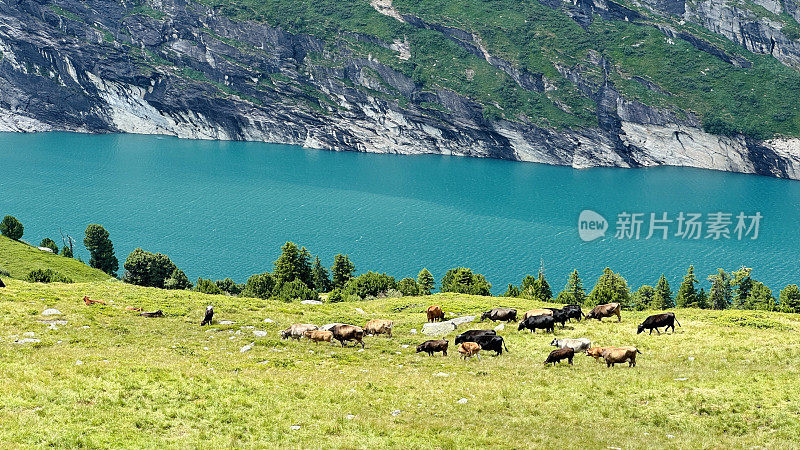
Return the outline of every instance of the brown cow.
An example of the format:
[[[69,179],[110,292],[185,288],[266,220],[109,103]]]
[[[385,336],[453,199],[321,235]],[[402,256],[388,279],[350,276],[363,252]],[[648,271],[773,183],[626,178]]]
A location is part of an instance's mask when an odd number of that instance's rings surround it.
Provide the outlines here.
[[[593,347],[586,350],[586,355],[589,356],[594,357],[595,361],[598,361],[601,356],[602,358],[602,353],[604,350],[612,348],[613,347]]]
[[[629,367],[636,367],[636,354],[641,353],[637,348],[630,346],[625,347],[613,348],[607,348],[601,353],[606,362],[608,367],[612,367],[617,363],[629,362]]]
[[[372,319],[367,322],[364,327],[365,333],[371,335],[387,334],[390,338],[392,337],[393,321],[384,319]]]
[[[445,315],[440,305],[433,305],[428,307],[426,311],[427,315],[427,321],[430,322],[441,321],[444,319]]]
[[[533,310],[526,311],[522,317],[522,321],[523,321],[529,317],[541,315],[551,316],[553,315],[553,311],[549,309],[531,309]]]
[[[554,365],[564,359],[567,359],[570,365],[574,364],[573,363],[574,352],[575,353],[574,349],[569,347],[565,347],[554,350],[549,354],[543,365],[552,364]]]
[[[332,337],[333,333],[330,331],[309,330],[304,332],[303,336],[317,344],[320,342],[331,342]]]
[[[621,322],[621,303],[608,303],[610,304],[599,305],[592,309],[590,313],[586,315],[586,319],[597,319],[598,321],[602,321],[601,319],[605,317],[610,317],[614,315],[618,316],[618,322]]]
[[[442,352],[444,356],[447,356],[447,350],[449,344],[447,340],[440,339],[442,340],[429,340],[424,342],[416,347],[416,353],[424,352],[428,353],[430,357],[436,352]]]
[[[333,339],[339,340],[343,348],[345,341],[354,341],[359,344],[364,348],[363,335],[364,337],[364,331],[361,327],[342,324],[334,326],[331,330]]]
[[[467,359],[465,358],[470,357],[478,356],[479,361],[481,359],[480,354],[481,347],[479,344],[472,342],[462,342],[458,348],[458,352],[462,355],[462,359]]]
[[[91,299],[87,296],[86,295],[83,299],[86,305],[99,304],[106,305],[106,302],[105,302],[101,300],[93,300]]]

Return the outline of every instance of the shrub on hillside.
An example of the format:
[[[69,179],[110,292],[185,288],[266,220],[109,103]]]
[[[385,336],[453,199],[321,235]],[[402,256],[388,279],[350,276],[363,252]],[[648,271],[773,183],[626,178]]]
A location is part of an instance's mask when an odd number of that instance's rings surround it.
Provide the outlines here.
[[[74,282],[69,278],[51,269],[36,269],[28,273],[28,274],[23,280],[32,283],[51,283],[55,282],[68,283]]]
[[[59,253],[59,249],[55,242],[51,239],[49,238],[45,238],[40,242],[39,247],[47,248],[51,249],[53,253],[57,255]]]
[[[272,297],[287,302],[297,300],[317,300],[319,297],[318,293],[310,288],[304,283],[298,279],[292,280],[294,281],[284,282],[275,288]]]
[[[207,294],[221,294],[222,292],[220,288],[210,279],[206,279],[198,278],[195,288],[196,291]]]
[[[125,273],[123,277],[123,281],[132,284],[149,287],[164,288],[166,279],[170,277],[177,268],[167,255],[145,251],[140,248],[137,248],[129,254],[124,265]]]
[[[224,278],[226,279],[216,281],[216,285],[224,292],[234,296],[238,295],[244,290],[244,285],[235,283],[231,278]]]
[[[397,290],[404,296],[416,296],[420,294],[420,288],[418,282],[413,278],[408,277],[401,280],[397,283]]]
[[[359,297],[363,299],[369,296],[378,297],[385,297],[386,292],[390,289],[396,289],[397,284],[394,278],[384,273],[380,274],[371,271],[347,281],[342,291],[345,296],[351,295]]]
[[[482,274],[474,274],[471,269],[460,267],[448,270],[441,282],[441,292],[448,292],[486,296],[490,295],[491,285]]]
[[[266,299],[270,297],[275,286],[275,281],[270,273],[264,272],[266,273],[252,275],[247,281],[244,289],[241,294],[241,296],[248,297],[252,297]]]
[[[0,268],[0,276],[10,277],[10,273],[1,267]]]
[[[18,240],[22,238],[24,230],[23,226],[19,220],[12,216],[6,215],[0,224],[0,233],[5,236],[11,239]]]
[[[60,254],[61,256],[69,258],[73,258],[73,252],[71,248],[67,245],[66,245],[62,247]]]
[[[164,283],[164,289],[182,290],[191,289],[194,287],[186,275],[181,269],[175,268],[169,278],[166,279]]]

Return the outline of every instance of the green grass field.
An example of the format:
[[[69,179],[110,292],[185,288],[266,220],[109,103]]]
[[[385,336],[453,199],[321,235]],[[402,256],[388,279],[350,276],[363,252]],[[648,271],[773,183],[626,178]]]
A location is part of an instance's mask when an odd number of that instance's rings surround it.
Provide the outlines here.
[[[635,345],[642,351],[636,368],[620,366],[610,369],[580,354],[572,366],[543,367],[552,336],[517,331],[515,323],[501,331],[511,352],[496,358],[484,353],[482,360],[461,361],[452,344],[449,357],[414,354],[414,346],[427,338],[410,330],[423,328],[425,306],[437,304],[454,314],[474,314],[492,306],[513,306],[523,310],[540,304],[521,299],[440,295],[316,306],[143,288],[120,283],[33,284],[5,279],[8,286],[0,290],[0,441],[6,446],[170,447],[409,448],[525,447],[618,448],[666,447],[671,448],[787,448],[796,446],[800,420],[800,345],[797,338],[800,320],[797,316],[765,312],[676,310],[682,325],[674,335],[635,335],[636,324],[649,313],[623,312],[623,322],[573,322],[555,332],[558,337],[587,337],[600,345]],[[370,317],[395,320],[395,338],[366,337],[366,349],[279,339],[278,331],[295,322],[364,324]],[[166,318],[146,319],[124,309],[128,305],[164,310]],[[201,329],[199,325],[206,304],[215,305],[215,325]],[[108,301],[108,306],[85,306],[82,296]],[[27,331],[42,342],[18,344]],[[62,316],[41,317],[45,308],[58,308]],[[43,320],[64,320],[52,329]],[[241,353],[240,348],[253,342],[252,351]],[[254,330],[267,331],[266,337],[254,337]],[[462,329],[496,325],[473,323]]]
[[[4,236],[0,236],[0,268],[10,273],[11,277],[21,279],[34,269],[51,269],[69,278],[75,282],[85,282],[111,280],[109,276],[100,270],[94,269],[75,259],[64,257],[40,250],[36,247],[31,246],[19,241],[15,241]]]

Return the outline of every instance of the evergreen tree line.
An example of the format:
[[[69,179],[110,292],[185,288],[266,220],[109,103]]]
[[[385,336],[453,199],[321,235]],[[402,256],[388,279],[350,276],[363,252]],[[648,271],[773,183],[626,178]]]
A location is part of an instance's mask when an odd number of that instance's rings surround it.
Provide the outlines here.
[[[345,254],[337,254],[330,269],[324,266],[319,257],[290,241],[282,246],[280,255],[273,263],[273,271],[251,276],[246,283],[240,284],[229,278],[215,281],[199,278],[195,284],[166,255],[135,249],[126,258],[122,280],[136,285],[168,289],[193,289],[204,293],[290,300],[318,299],[320,293],[327,293],[328,300],[333,302],[388,297],[430,295],[435,287],[435,278],[425,267],[416,276],[398,280],[384,273],[368,272],[355,276],[356,267]],[[537,276],[526,275],[518,286],[509,284],[503,296],[525,298],[591,307],[599,304],[618,302],[628,309],[643,310],[662,310],[677,307],[716,309],[732,308],[800,313],[800,288],[793,283],[780,291],[777,298],[766,285],[752,278],[752,269],[743,267],[729,272],[721,269],[706,278],[712,284],[707,292],[702,288],[698,289],[699,281],[690,265],[677,291],[673,293],[663,273],[653,286],[645,284],[632,292],[623,276],[606,267],[590,292],[586,294],[579,273],[575,270],[569,274],[564,289],[555,297],[541,268]],[[84,245],[90,254],[89,265],[116,277],[119,266],[108,231],[101,225],[91,223],[85,230]],[[473,273],[470,268],[458,267],[447,271],[440,283],[440,291],[489,296],[492,286],[482,274]],[[5,216],[0,223],[0,233],[14,240],[21,240],[24,226],[14,216]],[[39,245],[65,257],[73,257],[72,239],[63,239],[61,252],[53,239],[45,238]],[[28,278],[32,280],[64,279],[57,273],[31,273]]]

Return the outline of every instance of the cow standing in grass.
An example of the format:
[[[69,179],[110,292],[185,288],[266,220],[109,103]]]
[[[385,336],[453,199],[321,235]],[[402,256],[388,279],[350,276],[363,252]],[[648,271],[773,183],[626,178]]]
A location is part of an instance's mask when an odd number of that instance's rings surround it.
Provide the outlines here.
[[[602,355],[607,364],[607,367],[614,367],[615,364],[620,363],[628,362],[630,367],[636,367],[636,353],[642,354],[636,347],[628,346],[626,347],[610,347],[603,350]]]
[[[364,327],[365,334],[374,335],[385,334],[392,338],[393,321],[384,319],[372,319],[367,322]]]
[[[512,322],[516,321],[517,310],[512,308],[495,308],[485,312],[481,316],[481,321],[488,319],[494,321],[501,321]]]
[[[567,347],[565,348],[560,348],[552,351],[548,356],[544,364],[545,365],[550,364],[554,365],[564,359],[567,359],[570,365],[573,365],[574,349]]]
[[[596,319],[601,322],[603,317],[610,317],[616,315],[618,318],[618,322],[621,322],[621,303],[610,303],[608,304],[599,305],[592,309],[590,313],[586,315],[586,319]]]
[[[445,315],[440,305],[431,305],[426,309],[427,317],[427,321],[430,322],[441,321],[444,319]]]
[[[354,341],[362,346],[363,349],[365,345],[363,341],[364,331],[361,327],[350,325],[336,325],[331,330],[333,339],[338,340],[343,348],[346,341]]]
[[[663,313],[649,316],[644,322],[637,327],[637,334],[649,329],[649,334],[651,335],[654,328],[660,335],[659,327],[665,327],[665,333],[671,326],[673,334],[675,331],[675,323],[681,326],[677,320],[675,314],[671,312],[667,313]]]
[[[211,325],[213,320],[214,311],[212,305],[208,305],[206,308],[204,317],[201,323],[201,326],[207,325]]]
[[[458,350],[462,357],[462,359],[471,358],[477,356],[479,360],[481,359],[480,354],[481,347],[479,344],[472,342],[464,342],[459,345]]]
[[[430,357],[436,352],[442,352],[443,356],[447,356],[447,350],[449,344],[447,340],[440,339],[442,340],[429,340],[424,342],[416,347],[416,353],[424,352],[428,353]]]

